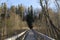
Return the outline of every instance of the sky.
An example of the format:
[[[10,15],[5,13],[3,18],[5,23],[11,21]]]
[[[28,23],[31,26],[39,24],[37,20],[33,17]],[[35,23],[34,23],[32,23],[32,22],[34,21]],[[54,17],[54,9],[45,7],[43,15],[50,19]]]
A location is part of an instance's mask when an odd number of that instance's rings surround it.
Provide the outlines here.
[[[13,5],[17,6],[18,4],[22,4],[27,7],[31,5],[35,8],[40,6],[37,0],[12,0],[14,1],[10,0],[0,0],[0,4],[4,2],[6,2],[9,8],[12,4]]]
[[[0,0],[0,6],[2,2],[3,3],[6,2],[8,7],[12,7],[10,6],[13,5],[17,6],[18,4],[22,4],[27,7],[29,7],[31,5],[35,8],[40,8],[39,0]],[[51,3],[49,6],[54,9],[55,7],[55,5],[54,5],[52,0],[50,0],[50,4]]]

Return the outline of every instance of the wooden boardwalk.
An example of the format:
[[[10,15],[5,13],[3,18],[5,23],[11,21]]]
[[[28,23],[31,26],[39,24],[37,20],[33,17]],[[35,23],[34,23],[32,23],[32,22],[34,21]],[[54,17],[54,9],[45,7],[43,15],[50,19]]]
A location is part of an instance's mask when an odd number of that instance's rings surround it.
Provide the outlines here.
[[[56,40],[52,38],[45,35],[34,30],[28,30],[26,31],[25,31],[17,35],[10,38],[4,39],[6,40]],[[22,36],[23,36],[22,39],[20,39],[21,37]]]

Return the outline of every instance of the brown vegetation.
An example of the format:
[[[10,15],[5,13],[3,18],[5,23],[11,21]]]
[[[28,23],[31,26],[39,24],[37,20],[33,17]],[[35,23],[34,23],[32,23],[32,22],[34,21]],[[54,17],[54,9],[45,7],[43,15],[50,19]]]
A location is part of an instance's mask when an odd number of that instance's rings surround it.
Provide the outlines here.
[[[25,29],[28,29],[28,27],[25,20],[26,18],[25,14],[24,16],[25,11],[26,13],[28,12],[29,14],[29,11],[32,11],[33,9],[32,10],[27,10],[27,9],[23,6],[22,5],[22,4],[17,7],[13,6],[10,7],[12,8],[7,8],[7,7],[6,3],[3,3],[0,8],[0,36],[1,38],[0,39],[3,40],[4,38],[5,36],[5,38],[10,36],[11,35],[15,33],[17,34],[17,31],[15,30],[20,30],[18,31]],[[40,32],[49,36],[56,39],[57,40],[59,40],[60,38],[60,14],[58,17],[58,15],[60,12],[58,11],[59,12],[55,12],[50,8],[48,8],[48,5],[46,4],[48,4],[46,0],[45,1],[45,5],[44,7],[42,2],[44,2],[40,0],[40,4],[42,9],[39,13],[39,14],[37,17],[35,14],[33,15],[34,19],[34,23],[33,24],[34,28],[32,29],[35,29]],[[59,6],[59,5],[57,2],[58,8]],[[26,11],[26,10],[28,11],[26,12]],[[21,32],[19,32],[19,33],[20,33]],[[59,10],[60,10],[60,9],[59,9]]]

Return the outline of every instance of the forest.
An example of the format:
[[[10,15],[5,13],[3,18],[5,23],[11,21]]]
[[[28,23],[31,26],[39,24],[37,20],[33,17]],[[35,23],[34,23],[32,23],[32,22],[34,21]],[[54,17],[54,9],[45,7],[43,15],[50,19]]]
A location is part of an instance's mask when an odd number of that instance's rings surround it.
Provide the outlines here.
[[[48,2],[50,1],[48,0],[49,1],[45,0],[39,0],[39,3],[41,7],[41,9],[36,8],[35,10],[31,4],[31,6],[27,8],[22,4],[18,4],[18,6],[14,6],[13,4],[10,8],[8,8],[6,3],[2,3],[0,6],[0,40],[4,40],[2,39],[10,37],[13,35],[20,33],[20,31],[23,31],[29,29],[27,24],[26,21],[26,15],[31,12],[31,14],[34,14],[32,15],[34,20],[33,25],[33,29],[37,30],[37,31],[49,36],[50,37],[51,37],[57,40],[60,40],[60,2],[59,4],[60,0],[54,0],[54,2],[56,6],[56,10],[54,10],[48,6],[50,5],[48,4],[52,4]],[[44,3],[43,4],[43,2],[44,2]]]

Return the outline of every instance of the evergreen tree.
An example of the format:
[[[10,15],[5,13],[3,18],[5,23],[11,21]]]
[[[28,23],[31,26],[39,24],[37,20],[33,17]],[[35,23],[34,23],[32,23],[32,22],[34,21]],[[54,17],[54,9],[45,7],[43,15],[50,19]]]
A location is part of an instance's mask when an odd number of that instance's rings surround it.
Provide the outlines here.
[[[33,13],[32,6],[29,8],[28,9],[28,13],[26,17],[26,21],[28,25],[28,26],[31,30],[33,27],[33,21],[34,21],[33,17]]]

